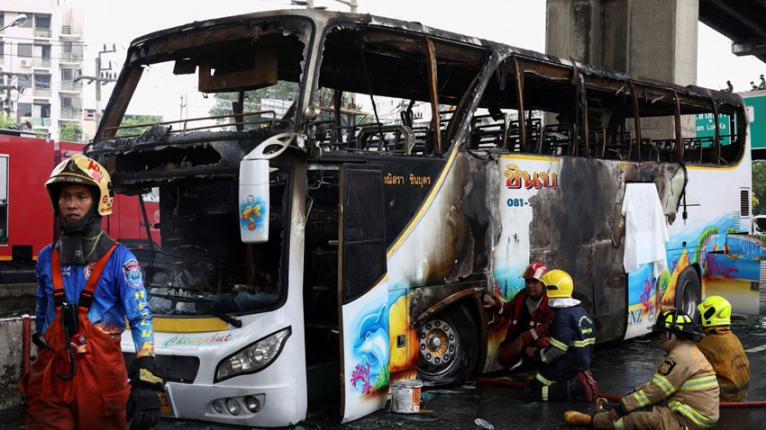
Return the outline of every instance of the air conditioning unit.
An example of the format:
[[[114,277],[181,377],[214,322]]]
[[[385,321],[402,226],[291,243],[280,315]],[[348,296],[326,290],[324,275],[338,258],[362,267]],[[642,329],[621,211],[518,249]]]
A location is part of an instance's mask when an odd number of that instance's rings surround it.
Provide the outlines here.
[[[20,62],[21,67],[30,67],[31,65],[31,60],[29,59],[21,59]]]

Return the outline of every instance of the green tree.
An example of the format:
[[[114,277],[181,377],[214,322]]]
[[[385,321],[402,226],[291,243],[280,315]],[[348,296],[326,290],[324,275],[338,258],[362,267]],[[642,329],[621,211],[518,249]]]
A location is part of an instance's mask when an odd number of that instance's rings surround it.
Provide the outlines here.
[[[5,115],[6,114],[0,114],[0,128],[11,128],[15,127],[16,123],[10,117]]]
[[[753,205],[753,214],[766,214],[766,160],[757,160],[752,162],[752,183]]]
[[[753,214],[766,214],[766,160],[757,160],[752,162],[752,194]]]
[[[65,124],[60,128],[59,135],[59,140],[74,142],[83,142],[83,133],[81,128],[79,124]]]
[[[261,99],[267,98],[292,101],[298,95],[298,84],[287,81],[278,81],[275,85],[268,87],[250,91],[246,91],[244,97],[244,107],[243,112],[252,112],[260,110]],[[215,93],[214,96],[216,104],[208,111],[211,116],[231,115],[233,112],[232,103],[238,100],[238,92],[229,92],[225,93]]]
[[[154,124],[163,122],[163,116],[145,115],[125,115],[120,123],[120,127],[130,127],[128,128],[118,128],[116,135],[117,137],[141,135],[146,130],[151,126],[135,127],[135,126],[147,124]]]

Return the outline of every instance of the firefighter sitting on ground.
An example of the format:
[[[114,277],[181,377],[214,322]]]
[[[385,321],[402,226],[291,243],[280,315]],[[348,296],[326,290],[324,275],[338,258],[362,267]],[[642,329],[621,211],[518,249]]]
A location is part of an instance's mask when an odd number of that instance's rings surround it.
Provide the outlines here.
[[[511,301],[503,303],[487,294],[483,295],[482,299],[485,307],[494,308],[497,313],[508,318],[510,322],[505,339],[498,349],[498,361],[500,365],[507,369],[521,365],[527,350],[531,352],[539,348],[548,346],[548,330],[556,313],[548,306],[548,298],[545,292],[545,288],[540,281],[541,277],[547,272],[547,268],[539,262],[533,262],[527,267],[522,275],[525,282],[525,288],[517,293]]]
[[[537,353],[542,364],[534,379],[529,382],[524,390],[524,398],[528,401],[541,401],[583,399],[591,402],[598,391],[597,385],[589,370],[595,338],[594,325],[589,315],[580,305],[580,301],[572,297],[574,284],[571,276],[563,270],[555,269],[542,276],[541,281],[546,287],[549,304],[555,311],[555,317],[549,331],[550,346],[541,350]]]
[[[694,329],[690,316],[676,310],[665,310],[658,317],[656,326],[659,333],[659,342],[666,355],[652,379],[621,399],[616,404],[611,406],[603,398],[599,398],[596,403],[598,411],[592,418],[593,427],[599,429],[705,429],[713,427],[719,419],[719,388],[713,368],[697,347],[696,342],[702,335]],[[589,415],[574,411],[566,411],[565,422],[571,425],[586,425],[592,421]]]
[[[716,373],[720,391],[720,400],[737,402],[742,400],[747,393],[750,378],[749,363],[741,343],[731,329],[731,305],[726,299],[720,296],[713,295],[708,297],[698,305],[705,336],[697,345],[713,367]]]
[[[20,383],[20,388],[28,404],[27,423],[29,429],[126,429],[128,420],[132,419],[131,428],[146,428],[155,424],[159,415],[160,401],[157,391],[162,390],[163,384],[155,371],[154,360],[152,319],[148,305],[140,268],[134,255],[126,248],[116,242],[101,230],[102,217],[111,214],[113,198],[109,173],[96,161],[78,154],[55,167],[46,183],[55,214],[61,223],[61,238],[40,251],[37,264],[36,332],[32,338],[38,349],[38,357]],[[137,353],[127,375],[119,341],[127,318]]]

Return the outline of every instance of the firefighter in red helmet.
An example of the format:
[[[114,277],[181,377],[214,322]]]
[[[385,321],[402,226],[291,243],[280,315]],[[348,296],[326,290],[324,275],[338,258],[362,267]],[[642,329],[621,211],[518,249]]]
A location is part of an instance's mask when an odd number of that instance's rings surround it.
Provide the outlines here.
[[[484,293],[482,299],[485,307],[492,308],[499,314],[508,318],[510,322],[505,339],[501,344],[498,350],[498,361],[501,366],[508,369],[522,364],[525,357],[532,356],[537,349],[547,347],[548,337],[548,330],[555,316],[555,311],[548,306],[548,300],[545,287],[540,281],[543,275],[547,272],[547,268],[540,262],[531,262],[522,274],[525,284],[524,289],[518,292],[511,301],[503,303],[498,299]]]
[[[38,349],[38,355],[19,387],[28,403],[27,422],[28,429],[125,429],[130,419],[132,429],[150,427],[157,422],[160,406],[158,391],[163,390],[163,381],[157,374],[154,363],[152,317],[148,305],[141,270],[133,253],[107,235],[101,228],[102,217],[111,214],[113,198],[109,174],[101,164],[79,153],[57,165],[46,183],[55,214],[62,225],[60,239],[40,251],[37,262],[36,329],[33,340]],[[136,350],[136,357],[127,374],[120,346],[121,334],[128,323]]]

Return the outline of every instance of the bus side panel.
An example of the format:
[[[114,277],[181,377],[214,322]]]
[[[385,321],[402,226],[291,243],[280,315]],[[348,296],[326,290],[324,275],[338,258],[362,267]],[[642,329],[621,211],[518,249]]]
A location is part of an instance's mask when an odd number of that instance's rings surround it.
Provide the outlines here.
[[[659,301],[659,284],[653,274],[653,263],[647,263],[639,266],[639,268],[627,275],[628,285],[628,315],[627,328],[625,334],[625,339],[641,336],[650,333],[653,328]]]
[[[662,306],[671,307],[676,305],[676,282],[681,272],[691,265],[701,272],[701,297],[716,294],[726,297],[732,304],[735,312],[746,313],[757,313],[759,297],[758,287],[759,273],[759,260],[766,254],[761,241],[743,234],[747,233],[748,225],[741,220],[749,217],[749,213],[742,214],[743,189],[749,197],[750,183],[750,157],[747,153],[740,163],[734,166],[721,168],[697,166],[688,166],[689,180],[686,189],[686,209],[688,216],[686,220],[679,219],[685,205],[682,201],[678,219],[669,227],[670,239],[667,245],[669,253],[668,263],[670,270],[661,276],[659,282],[662,295]]]
[[[389,340],[389,328],[388,283],[386,277],[374,287],[359,298],[342,306],[343,322],[342,332],[343,336],[343,382],[344,398],[342,416],[342,422],[350,422],[384,407],[390,376],[388,364],[390,355]]]

